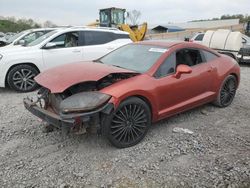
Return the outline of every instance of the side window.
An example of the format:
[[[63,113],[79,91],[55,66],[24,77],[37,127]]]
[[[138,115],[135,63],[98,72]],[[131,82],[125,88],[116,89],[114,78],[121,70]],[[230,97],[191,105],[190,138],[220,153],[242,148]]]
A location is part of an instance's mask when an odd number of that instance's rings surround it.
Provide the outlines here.
[[[43,31],[39,31],[35,33],[36,37],[36,39],[45,34],[47,33]]]
[[[246,39],[242,38],[242,42],[243,44],[247,43]]]
[[[217,58],[218,58],[218,56],[212,53],[205,50],[202,51],[205,57],[206,61],[211,61]]]
[[[127,34],[118,34],[112,33],[112,36],[113,40],[120,39],[130,39],[129,35]]]
[[[45,31],[35,31],[37,32],[33,32],[23,37],[24,38],[20,40],[24,40],[25,44],[26,45],[32,42],[40,37],[45,34]]]
[[[27,39],[35,37],[35,33],[33,32],[31,33],[30,33],[26,35],[21,39],[26,40],[27,40]]]
[[[78,42],[79,38],[78,32],[71,32],[67,33],[60,35],[49,42],[55,43],[56,44],[56,48],[63,48],[74,47],[78,46]]]
[[[183,49],[176,52],[176,66],[181,65],[179,64],[184,64],[190,66],[192,66],[205,62],[199,50],[193,49]]]
[[[198,34],[198,36],[194,39],[197,41],[202,41],[204,36],[204,34]]]
[[[113,40],[112,35],[113,34],[109,32],[93,31],[84,31],[84,44],[87,45],[98,45],[107,43]]]
[[[170,74],[175,72],[176,62],[176,53],[173,53],[169,56],[168,56],[166,60],[162,63],[158,69],[155,74],[155,77],[158,78],[164,77]]]
[[[31,33],[30,33],[26,35],[21,39],[18,41],[18,44],[20,44],[20,41],[23,40],[24,40],[24,45],[28,44],[36,39],[36,34],[37,33],[33,32]]]

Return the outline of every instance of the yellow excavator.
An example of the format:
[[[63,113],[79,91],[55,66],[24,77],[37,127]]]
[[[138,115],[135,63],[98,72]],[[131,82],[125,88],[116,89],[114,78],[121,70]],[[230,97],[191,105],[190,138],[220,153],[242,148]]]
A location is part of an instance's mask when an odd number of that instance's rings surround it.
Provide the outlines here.
[[[100,26],[101,27],[112,27],[120,29],[120,30],[128,32],[132,41],[136,42],[137,41],[142,41],[144,38],[146,34],[147,30],[147,23],[145,22],[141,25],[135,25],[131,26],[125,23],[125,17],[126,9],[111,7],[112,8],[100,9],[99,12],[99,20],[98,20],[95,22],[88,24],[88,26],[92,26],[96,27]]]

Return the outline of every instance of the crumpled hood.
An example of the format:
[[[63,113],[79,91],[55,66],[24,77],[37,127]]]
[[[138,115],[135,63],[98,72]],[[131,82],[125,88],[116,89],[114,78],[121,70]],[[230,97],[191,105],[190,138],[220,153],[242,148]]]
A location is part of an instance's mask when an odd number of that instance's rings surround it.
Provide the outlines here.
[[[37,76],[35,78],[36,82],[42,86],[49,89],[52,93],[60,93],[62,92],[71,86],[72,86],[79,83],[89,81],[97,81],[106,76],[112,73],[133,73],[133,71],[128,70],[109,65],[104,64],[95,62],[80,62],[78,63],[73,63],[60,66],[50,69],[47,70],[41,73]]]

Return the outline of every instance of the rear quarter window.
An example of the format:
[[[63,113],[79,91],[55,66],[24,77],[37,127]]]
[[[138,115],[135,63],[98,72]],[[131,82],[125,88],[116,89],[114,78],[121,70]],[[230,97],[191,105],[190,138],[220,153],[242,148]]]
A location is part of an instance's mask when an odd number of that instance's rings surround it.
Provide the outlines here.
[[[112,33],[108,32],[96,31],[84,31],[84,41],[85,45],[98,45],[107,43],[113,41],[113,38]]]
[[[214,60],[218,58],[218,56],[212,53],[205,50],[202,50],[202,51],[207,62],[210,61]]]
[[[129,35],[127,34],[117,34],[113,33],[112,36],[113,36],[113,40],[120,39],[130,39]]]

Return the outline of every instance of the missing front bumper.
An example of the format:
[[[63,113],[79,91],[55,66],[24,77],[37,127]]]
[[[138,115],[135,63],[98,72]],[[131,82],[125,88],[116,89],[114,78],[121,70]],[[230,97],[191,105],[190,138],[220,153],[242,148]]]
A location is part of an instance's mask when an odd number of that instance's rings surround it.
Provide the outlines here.
[[[54,125],[55,127],[62,128],[60,127],[65,126],[70,127],[74,125],[74,120],[72,119],[65,120],[63,119],[58,115],[54,113],[44,109],[36,105],[31,99],[27,98],[25,98],[23,102],[24,102],[24,104],[25,108],[29,111],[34,115],[38,117],[43,120],[49,124]]]
[[[89,112],[81,113],[69,114],[63,115],[65,114],[57,114],[45,109],[38,106],[37,103],[28,98],[25,98],[23,102],[26,109],[32,113],[34,115],[38,117],[49,124],[50,124],[58,128],[62,128],[67,127],[72,129],[83,124],[87,125],[87,124],[92,126],[95,124],[100,130],[101,128],[100,113],[106,114],[110,114],[114,108],[114,106],[112,103],[108,103],[102,107],[93,111]],[[97,132],[101,132],[98,129]]]

